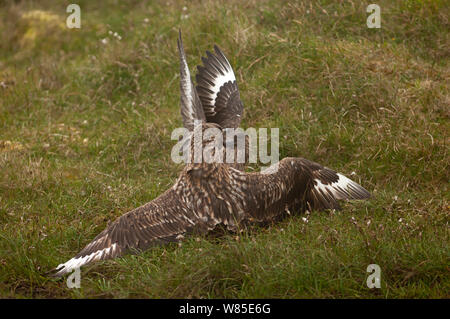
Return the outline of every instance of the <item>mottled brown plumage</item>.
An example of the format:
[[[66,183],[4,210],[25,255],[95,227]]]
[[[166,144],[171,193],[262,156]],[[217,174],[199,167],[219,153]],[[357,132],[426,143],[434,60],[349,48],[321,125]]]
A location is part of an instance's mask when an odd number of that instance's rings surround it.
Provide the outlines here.
[[[144,250],[152,246],[179,241],[191,233],[206,233],[221,224],[233,231],[248,222],[261,222],[270,221],[286,213],[310,210],[339,209],[338,199],[366,199],[371,195],[362,187],[344,176],[318,164],[301,158],[286,158],[260,173],[246,173],[237,164],[213,163],[191,163],[186,165],[171,188],[154,200],[123,215],[113,222],[73,258],[55,268],[54,275],[60,276],[70,272],[74,269],[97,260],[103,260],[113,258],[135,250]],[[180,37],[178,44],[180,52],[181,70],[180,85],[183,122],[192,132],[195,128],[193,120],[200,120],[203,132],[209,128],[235,127],[239,125],[242,106],[235,82],[228,81],[230,74],[219,80],[220,87],[215,81],[214,74],[206,70],[213,67],[220,73],[222,68],[232,73],[232,69],[222,52],[216,47],[216,58],[208,52],[208,58],[204,59],[205,69],[200,69],[198,95],[191,81]],[[204,148],[210,147],[214,143],[214,139],[202,140]],[[217,94],[206,96],[207,90]],[[217,91],[207,89],[206,84]],[[191,139],[191,149],[195,147]]]

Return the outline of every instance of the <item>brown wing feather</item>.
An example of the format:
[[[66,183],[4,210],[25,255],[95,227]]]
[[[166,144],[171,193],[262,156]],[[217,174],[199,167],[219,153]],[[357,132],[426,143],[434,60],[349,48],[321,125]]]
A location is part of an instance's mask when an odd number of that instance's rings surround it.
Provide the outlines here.
[[[245,211],[244,218],[260,221],[270,220],[285,212],[299,210],[314,210],[339,209],[338,200],[347,199],[364,199],[370,197],[370,193],[361,186],[342,175],[311,161],[301,158],[285,158],[262,173],[247,173],[236,170],[231,170],[235,180],[240,180],[238,187],[245,196]],[[233,191],[229,190],[230,197],[228,201],[233,202]]]
[[[170,189],[155,200],[131,211],[120,217],[99,234],[73,258],[67,262],[58,266],[55,270],[54,276],[60,276],[72,271],[72,270],[97,260],[103,260],[117,257],[134,250],[144,250],[152,246],[178,241],[187,233],[191,231],[199,222],[195,215],[188,213],[190,212],[185,205],[181,202],[173,189]]]
[[[181,112],[183,123],[185,127],[192,131],[193,129],[195,120],[205,121],[205,116],[202,105],[197,92],[191,80],[189,68],[187,63],[182,41],[181,36],[181,32],[180,30],[178,41],[178,46],[180,58],[180,78],[181,100]]]
[[[203,66],[197,66],[198,72],[196,76],[197,84],[197,91],[202,104],[207,121],[218,124],[224,128],[235,128],[239,127],[243,110],[243,105],[240,96],[235,76],[232,67],[219,47],[214,46],[215,53],[206,52],[207,56],[202,58]]]

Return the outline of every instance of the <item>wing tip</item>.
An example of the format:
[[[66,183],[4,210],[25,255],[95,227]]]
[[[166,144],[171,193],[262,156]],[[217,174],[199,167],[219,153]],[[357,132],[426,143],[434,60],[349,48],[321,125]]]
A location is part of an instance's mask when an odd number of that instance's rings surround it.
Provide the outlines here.
[[[217,44],[214,44],[214,47],[213,47],[216,54],[223,58],[224,58],[228,65],[229,63],[229,62],[224,53]]]
[[[338,180],[334,180],[330,175],[330,180],[322,174],[321,178],[317,177],[313,179],[313,185],[310,191],[309,202],[313,209],[321,210],[326,209],[341,209],[338,200],[362,200],[371,198],[372,194],[360,185],[342,174],[333,171],[326,168],[323,168],[329,173],[333,173]]]
[[[83,251],[77,256],[72,258],[66,262],[57,266],[46,274],[51,277],[60,277],[72,272],[72,271],[76,269],[84,266],[96,261],[117,257],[121,252],[121,250],[117,243],[112,243],[114,244],[108,246],[101,249],[97,249],[89,253],[83,253]]]
[[[45,273],[45,275],[51,278],[60,278],[67,274],[71,271],[65,264],[61,264],[56,267]]]
[[[182,40],[182,36],[181,27],[179,30],[179,34],[177,40],[177,44],[181,60],[182,59],[183,59],[185,55],[184,52],[183,44]]]
[[[350,194],[350,198],[345,198],[350,200],[353,199],[359,200],[371,198],[371,193],[359,184],[343,175],[343,174],[337,173],[338,177],[339,175],[338,185],[340,180],[342,177],[344,184],[340,187],[345,187],[345,190]]]

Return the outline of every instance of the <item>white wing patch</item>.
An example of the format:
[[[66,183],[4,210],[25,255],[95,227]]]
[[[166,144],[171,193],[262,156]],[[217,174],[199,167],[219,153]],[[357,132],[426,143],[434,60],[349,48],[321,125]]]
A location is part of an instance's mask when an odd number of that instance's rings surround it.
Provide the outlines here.
[[[345,194],[351,193],[356,190],[362,187],[343,175],[337,172],[339,178],[336,182],[329,184],[324,184],[318,179],[314,179],[315,184],[314,188],[320,193],[321,190],[325,194],[332,193],[335,198],[339,200],[349,198]]]
[[[56,274],[57,276],[72,272],[74,269],[79,268],[84,265],[88,263],[93,261],[100,260],[103,255],[107,255],[110,253],[111,249],[113,253],[116,248],[117,244],[115,242],[114,244],[107,248],[101,249],[83,257],[75,258],[70,259],[70,260],[63,264],[57,265],[59,266],[55,268],[59,271]]]
[[[214,82],[214,86],[209,89],[213,92],[210,96],[210,98],[214,101],[213,105],[215,105],[216,99],[221,87],[226,83],[230,81],[232,82],[236,81],[236,79],[233,71],[230,66],[228,66],[229,70],[226,70],[225,75],[223,75],[219,73],[219,76],[215,78]]]

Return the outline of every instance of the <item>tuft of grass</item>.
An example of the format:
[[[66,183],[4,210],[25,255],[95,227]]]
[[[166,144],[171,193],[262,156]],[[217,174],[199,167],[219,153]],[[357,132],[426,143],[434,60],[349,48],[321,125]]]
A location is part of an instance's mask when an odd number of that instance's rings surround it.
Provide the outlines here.
[[[187,3],[180,1],[78,1],[82,11],[82,29],[65,28],[65,4],[46,0],[38,2],[0,1],[0,75],[0,297],[7,298],[333,298],[449,298],[449,232],[449,71],[448,10],[444,1],[380,1],[382,29],[367,29],[365,4],[339,1],[210,1]],[[170,161],[171,130],[182,125],[179,113],[178,62],[176,39],[179,27],[183,32],[188,61],[192,68],[201,62],[200,57],[216,43],[224,50],[235,70],[245,108],[243,127],[280,127],[280,156],[302,156],[347,174],[375,194],[371,201],[346,203],[341,211],[295,216],[267,227],[251,227],[240,234],[191,238],[181,245],[171,245],[83,268],[80,289],[68,289],[64,280],[47,279],[45,272],[74,255],[112,220],[131,209],[153,199],[171,186],[181,168]],[[378,264],[381,269],[381,289],[368,289],[366,284],[368,264]]]

